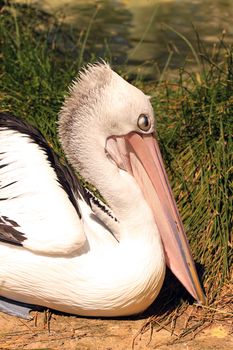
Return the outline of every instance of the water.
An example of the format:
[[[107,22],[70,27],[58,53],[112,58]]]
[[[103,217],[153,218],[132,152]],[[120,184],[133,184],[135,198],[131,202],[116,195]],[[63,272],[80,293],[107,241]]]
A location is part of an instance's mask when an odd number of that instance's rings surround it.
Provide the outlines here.
[[[190,65],[192,69],[196,69],[196,60],[185,40],[180,35],[184,35],[196,49],[197,45],[194,27],[196,28],[206,49],[210,51],[224,31],[226,42],[233,42],[233,0],[149,0],[99,1],[65,0],[49,0],[45,1],[28,1],[46,11],[54,14],[64,22],[78,29],[80,33],[84,32],[88,26],[93,15],[98,7],[90,32],[87,48],[94,52],[98,57],[111,56],[113,64],[120,65],[127,62],[129,70],[135,73],[141,73],[150,78],[159,77],[169,57],[169,70],[170,74],[183,64]],[[175,31],[181,34],[177,35]]]

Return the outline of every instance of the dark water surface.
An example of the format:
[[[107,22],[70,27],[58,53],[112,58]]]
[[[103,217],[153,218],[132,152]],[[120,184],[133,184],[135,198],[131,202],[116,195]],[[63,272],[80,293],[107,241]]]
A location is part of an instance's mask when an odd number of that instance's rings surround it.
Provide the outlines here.
[[[141,0],[109,1],[53,0],[45,1],[31,1],[27,2],[57,16],[60,20],[84,33],[91,23],[86,49],[94,52],[96,56],[101,57],[110,56],[114,65],[120,65],[126,63],[132,72],[147,75],[150,79],[160,75],[167,61],[170,73],[185,63],[196,69],[196,62],[195,56],[182,35],[197,49],[197,42],[194,27],[196,28],[205,48],[210,52],[224,30],[226,42],[233,42],[233,0]]]

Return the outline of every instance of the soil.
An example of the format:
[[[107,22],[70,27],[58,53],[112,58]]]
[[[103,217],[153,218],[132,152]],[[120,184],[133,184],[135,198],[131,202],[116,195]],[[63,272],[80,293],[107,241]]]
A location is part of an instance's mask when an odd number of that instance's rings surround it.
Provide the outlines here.
[[[98,319],[90,319],[58,314],[52,315],[45,312],[33,312],[33,320],[27,321],[0,313],[0,349],[28,349],[53,350],[57,349],[72,350],[126,350],[130,349],[139,350],[149,349],[168,350],[228,350],[233,349],[233,338],[229,333],[229,329],[220,324],[214,324],[200,333],[193,339],[181,339],[177,342],[173,343],[174,340],[169,331],[163,329],[158,331],[154,327],[152,335],[149,329],[145,334],[140,334],[140,330],[148,318],[147,316],[137,319],[116,320]]]

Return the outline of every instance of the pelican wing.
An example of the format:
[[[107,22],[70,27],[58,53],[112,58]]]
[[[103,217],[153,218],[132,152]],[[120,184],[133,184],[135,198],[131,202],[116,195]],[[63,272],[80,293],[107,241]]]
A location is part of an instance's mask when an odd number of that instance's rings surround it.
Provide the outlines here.
[[[22,245],[22,243],[25,239],[25,237],[23,233],[17,230],[19,226],[15,221],[11,220],[5,216],[0,216],[0,240],[4,242],[9,243],[16,245]]]
[[[47,254],[67,255],[74,252],[84,245],[86,239],[83,230],[80,211],[78,205],[78,199],[83,191],[76,177],[68,167],[61,164],[39,131],[13,116],[1,113],[0,118],[0,240],[4,242],[19,245],[32,251]]]

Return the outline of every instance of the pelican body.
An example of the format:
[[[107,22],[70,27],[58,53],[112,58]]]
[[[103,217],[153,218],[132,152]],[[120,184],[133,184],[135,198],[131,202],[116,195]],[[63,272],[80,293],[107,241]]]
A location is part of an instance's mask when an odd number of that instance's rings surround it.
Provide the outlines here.
[[[73,83],[59,115],[59,125],[58,130],[60,141],[70,166],[62,164],[38,131],[21,120],[6,114],[0,114],[0,295],[13,301],[42,306],[78,315],[111,317],[136,314],[144,311],[156,298],[163,283],[167,264],[196,300],[204,303],[204,298],[184,231],[168,181],[157,142],[153,135],[155,130],[153,110],[148,96],[124,80],[105,63],[87,66]],[[78,172],[98,190],[104,200],[100,200],[92,192],[81,186],[73,170]]]

